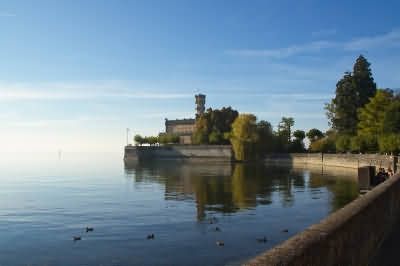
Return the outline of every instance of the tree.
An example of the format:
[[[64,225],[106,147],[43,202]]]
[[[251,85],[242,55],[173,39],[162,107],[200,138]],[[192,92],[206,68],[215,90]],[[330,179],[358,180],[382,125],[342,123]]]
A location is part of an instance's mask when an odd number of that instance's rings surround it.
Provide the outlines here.
[[[297,130],[293,132],[293,135],[295,138],[292,142],[290,146],[290,151],[293,152],[304,152],[305,150],[304,143],[303,141],[305,137],[305,132],[302,130]]]
[[[212,131],[210,135],[209,134],[208,143],[213,144],[219,144],[224,140],[223,136],[224,135],[220,133],[222,132],[216,131]]]
[[[346,152],[350,150],[351,150],[351,136],[345,135],[340,135],[342,136],[338,136],[336,140],[336,151],[339,152]]]
[[[359,110],[359,114],[358,115],[359,119],[358,130],[357,132],[359,136],[369,136],[374,137],[377,143],[378,136],[384,134],[384,124],[385,114],[393,99],[393,91],[389,90],[378,90],[375,96],[371,98],[369,103]]]
[[[258,122],[256,126],[257,128],[257,133],[259,137],[259,140],[257,144],[258,152],[260,154],[264,154],[273,151],[275,147],[274,142],[274,137],[273,133],[272,126],[269,122],[263,120],[259,122]]]
[[[137,146],[139,143],[140,147],[144,142],[145,144],[145,139],[140,135],[138,134],[134,136],[134,140]]]
[[[351,151],[354,152],[361,152],[361,138],[358,136],[353,136],[352,138],[351,136],[350,147]]]
[[[324,137],[324,134],[319,130],[315,128],[313,128],[308,131],[306,135],[308,139],[309,139],[311,143],[315,141]]]
[[[353,68],[353,73],[346,72],[344,76],[336,85],[336,95],[334,99],[332,99],[331,103],[325,105],[326,113],[332,127],[337,130],[340,135],[355,135],[357,131],[358,118],[357,114],[357,110],[369,102],[369,98],[374,97],[376,93],[376,85],[373,79],[370,67],[370,64],[361,54],[356,61]]]
[[[256,144],[259,138],[257,132],[256,117],[251,114],[242,114],[237,117],[232,125],[232,136],[231,138],[232,146],[236,160],[241,161],[255,159],[257,155],[256,152]]]
[[[282,139],[286,141],[286,143],[290,143],[291,141],[291,128],[294,124],[294,119],[291,117],[282,117],[282,118],[281,122],[278,125],[278,135],[282,137]]]
[[[383,128],[384,134],[396,133],[396,134],[400,133],[400,102],[399,100],[395,100],[392,104],[389,105],[385,112],[384,117],[383,124]]]
[[[297,130],[295,131],[294,131],[293,135],[297,140],[302,141],[304,140],[305,136],[305,132],[302,130]]]
[[[147,142],[152,146],[156,144],[157,142],[158,144],[158,137],[153,136],[149,136],[148,138],[147,136]]]
[[[179,136],[175,135],[160,135],[158,138],[158,142],[161,144],[168,144],[179,143]]]
[[[352,136],[351,139],[350,147],[352,152],[377,152],[378,150],[378,144],[376,138],[375,138],[371,136]]]
[[[337,82],[336,87],[336,97],[332,99],[331,103],[326,105],[325,108],[327,111],[327,116],[330,121],[331,126],[335,129],[341,134],[356,135],[356,127],[358,122],[357,117],[357,109],[359,108],[359,104],[357,104],[359,96],[353,85],[353,78],[350,72],[346,72],[343,78]]]
[[[311,143],[310,146],[310,151],[313,152],[321,152],[332,153],[336,152],[336,145],[334,140],[327,138],[322,138]]]
[[[400,149],[400,135],[398,134],[389,134],[391,135],[380,136],[378,140],[380,153],[381,152],[384,153],[398,153]]]
[[[232,124],[238,115],[238,112],[230,107],[224,107],[220,110],[213,110],[210,108],[197,119],[195,127],[195,131],[193,135],[193,143],[198,144],[230,144],[229,140],[223,137],[226,132],[231,132],[232,128]],[[211,133],[214,135],[210,138]]]
[[[373,78],[371,73],[370,64],[361,54],[357,59],[354,65],[353,70],[353,85],[359,97],[358,108],[362,107],[369,102],[370,98],[375,96],[377,90],[376,85]]]
[[[324,134],[325,136],[322,138],[312,141],[310,145],[310,151],[315,152],[327,152],[331,153],[336,152],[336,143],[337,133],[335,130],[331,129]]]

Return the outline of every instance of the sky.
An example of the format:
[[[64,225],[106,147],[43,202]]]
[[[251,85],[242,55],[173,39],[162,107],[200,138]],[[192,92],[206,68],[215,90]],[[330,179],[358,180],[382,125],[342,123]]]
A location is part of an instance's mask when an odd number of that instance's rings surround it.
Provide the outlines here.
[[[112,1],[100,0],[36,1],[2,0],[0,6],[0,152],[47,152],[68,151],[119,152],[126,143],[126,129],[130,127],[129,142],[135,134],[156,135],[164,130],[164,119],[193,118],[195,113],[194,94],[201,92],[207,95],[206,107],[215,109],[230,106],[242,113],[254,113],[259,120],[266,120],[276,127],[283,115],[295,119],[294,129],[306,130],[317,128],[324,131],[329,128],[323,107],[334,96],[336,83],[346,71],[351,71],[356,58],[361,54],[370,62],[373,76],[379,88],[400,88],[400,15],[400,1],[309,1],[270,1],[174,0]]]

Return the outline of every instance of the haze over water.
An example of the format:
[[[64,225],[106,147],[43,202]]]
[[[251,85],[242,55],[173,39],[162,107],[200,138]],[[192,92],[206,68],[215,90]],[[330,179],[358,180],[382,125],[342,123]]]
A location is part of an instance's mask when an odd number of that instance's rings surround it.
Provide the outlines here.
[[[321,169],[292,169],[285,167],[267,167],[260,164],[236,164],[186,163],[170,161],[155,163],[141,163],[124,165],[122,154],[66,153],[59,157],[57,153],[45,154],[6,154],[1,155],[0,180],[1,187],[0,200],[0,262],[0,266],[17,265],[219,265],[239,263],[285,240],[340,208],[358,196],[355,178],[334,176]],[[155,234],[155,240],[145,239],[150,232]],[[74,242],[71,237],[81,235],[83,240]],[[267,236],[268,242],[260,243],[255,240]],[[94,232],[85,233],[86,226],[94,227]],[[216,246],[216,241],[224,241],[225,247]],[[217,222],[210,225],[210,219]],[[288,228],[288,233],[280,232]],[[217,225],[222,231],[216,231]]]

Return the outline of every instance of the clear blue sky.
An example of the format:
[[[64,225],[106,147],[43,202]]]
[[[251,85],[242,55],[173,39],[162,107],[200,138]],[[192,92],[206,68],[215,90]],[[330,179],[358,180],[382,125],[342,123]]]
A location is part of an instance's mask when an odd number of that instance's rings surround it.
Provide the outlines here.
[[[164,129],[164,118],[194,117],[194,94],[197,88],[207,95],[206,106],[214,108],[231,106],[241,112],[252,113],[276,126],[282,116],[292,116],[295,120],[295,128],[307,130],[314,127],[326,130],[328,126],[323,107],[333,96],[337,80],[347,71],[351,70],[355,60],[361,53],[370,61],[375,80],[380,88],[400,88],[400,30],[399,1],[272,1],[191,1],[187,0],[133,1],[13,1],[0,2],[0,105],[1,133],[0,144],[3,151],[56,151],[60,149],[68,151],[120,151],[125,143],[125,128],[130,127],[134,134],[155,135]]]

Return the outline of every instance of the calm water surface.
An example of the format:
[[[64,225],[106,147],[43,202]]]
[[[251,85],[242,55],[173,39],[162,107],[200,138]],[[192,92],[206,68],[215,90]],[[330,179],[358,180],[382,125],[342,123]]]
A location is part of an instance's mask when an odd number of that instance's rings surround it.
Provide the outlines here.
[[[332,175],[324,169],[292,169],[285,167],[268,167],[256,164],[217,164],[165,162],[156,164],[146,163],[124,165],[121,154],[55,154],[0,154],[0,233],[0,266],[17,265],[216,265],[237,264],[285,240],[338,209],[358,196],[356,180],[350,176]],[[255,238],[268,237],[268,243],[258,243]],[[155,240],[147,240],[146,235],[154,232]],[[82,236],[82,240],[74,242],[71,238],[76,235]],[[85,233],[86,226],[94,227],[94,232]],[[216,241],[223,241],[226,246],[216,247]],[[216,225],[222,230],[216,232]],[[288,228],[288,233],[280,232]],[[210,225],[210,220],[217,222]]]

